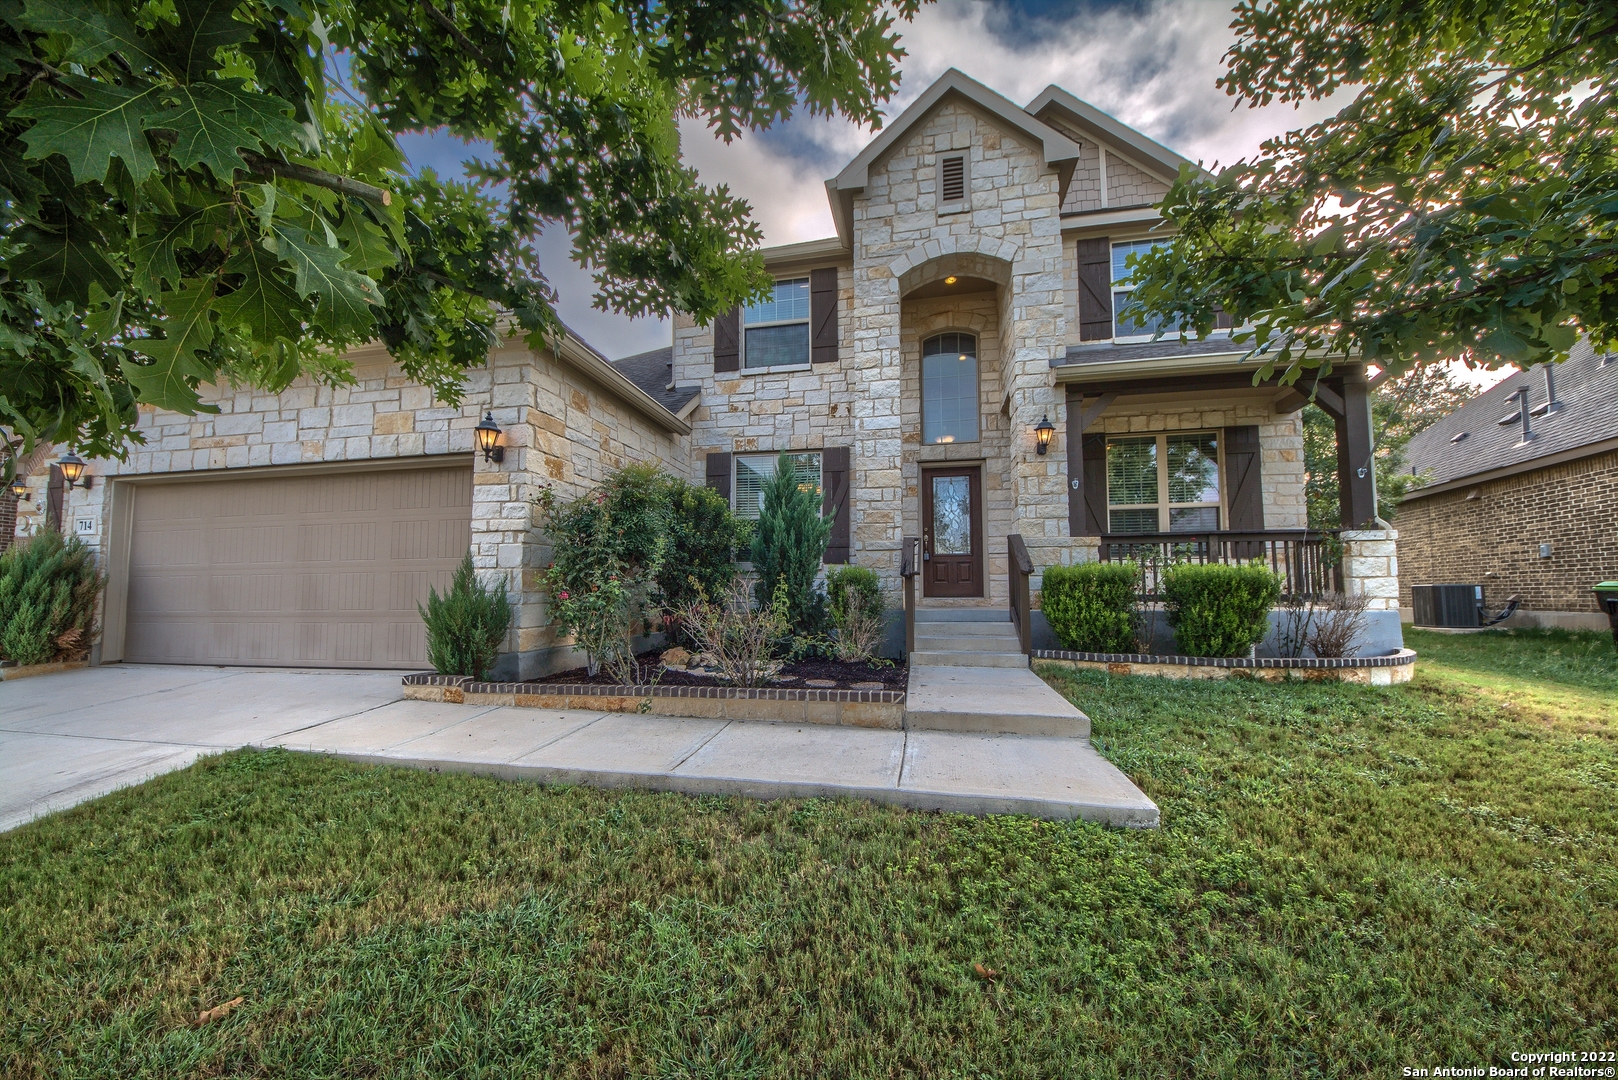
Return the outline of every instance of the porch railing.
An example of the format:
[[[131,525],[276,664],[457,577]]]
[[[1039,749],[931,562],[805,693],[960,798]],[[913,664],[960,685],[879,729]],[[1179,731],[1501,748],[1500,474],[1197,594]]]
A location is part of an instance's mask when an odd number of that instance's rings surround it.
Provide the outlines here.
[[[1259,560],[1282,578],[1282,602],[1317,599],[1329,592],[1342,592],[1341,543],[1335,531],[1297,530],[1267,530],[1256,532],[1223,531],[1191,533],[1106,534],[1100,537],[1099,558],[1105,562],[1135,559],[1140,565],[1137,593],[1147,600],[1160,600],[1162,575],[1177,562],[1238,564]]]
[[[1013,533],[1008,535],[1008,571],[1011,620],[1017,629],[1022,652],[1031,656],[1032,636],[1030,579],[1034,568],[1023,537],[1019,534]]]
[[[901,561],[901,574],[904,584],[905,650],[907,659],[914,651],[915,645],[916,603],[915,582],[921,566],[920,550],[921,538],[908,536],[902,538]]]

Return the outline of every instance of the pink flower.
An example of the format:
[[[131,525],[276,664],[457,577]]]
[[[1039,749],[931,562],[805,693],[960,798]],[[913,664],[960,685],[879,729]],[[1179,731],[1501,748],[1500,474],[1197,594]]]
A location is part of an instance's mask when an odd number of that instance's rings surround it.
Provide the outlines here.
[[[569,600],[569,593],[565,590],[558,593],[558,598],[563,601]]]

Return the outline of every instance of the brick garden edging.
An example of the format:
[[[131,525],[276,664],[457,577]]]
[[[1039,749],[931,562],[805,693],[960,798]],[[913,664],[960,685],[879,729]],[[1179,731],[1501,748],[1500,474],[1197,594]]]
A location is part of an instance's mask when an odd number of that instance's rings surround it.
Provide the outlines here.
[[[83,669],[89,667],[87,659],[77,661],[63,661],[32,665],[19,665],[9,661],[0,663],[0,681],[8,681],[30,677],[57,673],[65,671]]]
[[[426,673],[403,676],[404,697],[420,700],[551,709],[645,713],[681,717],[756,720],[902,729],[906,698],[905,691],[846,690],[802,688],[744,688],[717,686],[609,685],[540,684],[520,682],[483,682],[466,677]]]
[[[1321,681],[1338,681],[1377,685],[1388,685],[1408,682],[1412,678],[1417,654],[1406,647],[1394,653],[1379,656],[1340,658],[1225,658],[1170,655],[1093,653],[1058,650],[1034,650],[1032,660],[1049,662],[1084,670],[1099,670],[1118,675],[1151,675],[1173,678],[1221,679],[1235,676],[1277,681],[1293,678]]]

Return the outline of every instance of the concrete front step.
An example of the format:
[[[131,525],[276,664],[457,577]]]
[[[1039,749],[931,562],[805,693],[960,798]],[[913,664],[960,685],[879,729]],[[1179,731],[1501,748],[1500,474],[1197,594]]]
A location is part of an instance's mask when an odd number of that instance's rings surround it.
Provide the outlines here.
[[[910,671],[904,724],[907,730],[930,730],[1089,738],[1090,719],[1028,669],[1025,661],[1020,668],[975,666],[919,666],[913,661]]]
[[[1008,652],[1021,654],[1020,644],[1017,634],[1009,628],[1004,631],[967,631],[965,627],[960,631],[941,632],[936,626],[923,627],[917,626],[915,648],[920,651],[934,650]]]
[[[932,666],[953,666],[977,668],[1028,668],[1028,656],[1019,652],[1000,652],[942,649],[925,650],[919,648],[910,654],[911,667]]]
[[[1008,610],[1004,607],[984,608],[933,608],[917,607],[916,620],[918,626],[925,623],[1003,623],[1011,626]]]

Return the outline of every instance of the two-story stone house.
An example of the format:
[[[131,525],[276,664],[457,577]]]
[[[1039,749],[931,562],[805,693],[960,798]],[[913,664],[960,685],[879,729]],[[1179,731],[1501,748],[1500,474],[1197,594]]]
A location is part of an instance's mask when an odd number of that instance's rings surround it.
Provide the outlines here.
[[[91,463],[99,488],[52,493],[42,475],[18,525],[25,532],[46,507],[103,550],[110,577],[103,659],[420,667],[423,655],[415,604],[470,544],[480,568],[505,572],[519,612],[500,674],[530,676],[574,661],[550,634],[536,575],[548,557],[531,502],[544,483],[579,491],[627,460],[650,460],[723,491],[740,514],[757,515],[759,491],[785,450],[836,519],[827,560],[876,568],[896,595],[907,537],[919,552],[922,604],[1005,606],[1008,535],[1021,534],[1037,568],[1126,552],[1129,538],[1161,546],[1187,534],[1246,533],[1245,541],[1202,540],[1204,553],[1294,558],[1305,522],[1300,390],[1253,382],[1253,365],[1223,331],[1202,342],[1162,338],[1133,314],[1122,279],[1128,255],[1167,238],[1156,205],[1186,160],[1054,86],[1024,107],[950,70],[826,184],[837,236],[766,250],[774,294],[707,327],[676,319],[671,346],[610,364],[576,338],[551,354],[508,342],[471,378],[463,405],[446,410],[377,355],[362,356],[355,388],[295,387],[278,396],[218,389],[219,416],[143,415],[147,442],[125,462]],[[1310,389],[1338,416],[1345,528],[1375,524],[1364,371],[1341,365]],[[1375,596],[1398,644],[1396,576],[1384,533],[1349,533],[1348,576]],[[501,428],[502,460],[473,453],[473,428],[485,414]]]

